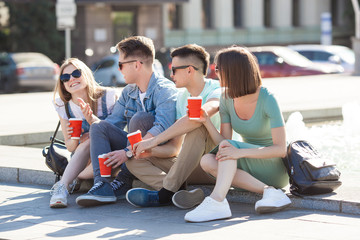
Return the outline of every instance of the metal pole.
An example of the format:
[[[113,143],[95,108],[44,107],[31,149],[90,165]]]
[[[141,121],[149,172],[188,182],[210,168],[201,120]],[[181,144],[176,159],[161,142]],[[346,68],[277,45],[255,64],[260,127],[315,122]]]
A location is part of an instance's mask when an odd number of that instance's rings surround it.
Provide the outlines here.
[[[355,35],[357,39],[360,39],[360,10],[358,0],[352,0],[352,4],[354,9],[355,17]]]
[[[71,29],[67,27],[66,29],[65,27],[65,55],[66,59],[70,58],[71,56]]]

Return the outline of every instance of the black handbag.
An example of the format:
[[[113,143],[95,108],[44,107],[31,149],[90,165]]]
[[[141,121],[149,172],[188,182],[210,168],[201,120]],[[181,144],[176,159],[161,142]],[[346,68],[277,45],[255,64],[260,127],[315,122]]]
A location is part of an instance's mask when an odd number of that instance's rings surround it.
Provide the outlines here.
[[[319,153],[308,141],[299,140],[290,143],[287,149],[287,154],[283,161],[289,175],[290,187],[290,192],[295,195],[299,196],[304,195],[312,195],[329,193],[338,188],[342,184],[339,180],[341,174],[333,161],[323,158]]]
[[[70,160],[71,154],[67,149],[64,142],[58,139],[56,139],[56,135],[60,126],[60,120],[52,137],[50,137],[50,145],[43,148],[42,153],[45,158],[45,163],[48,168],[53,171],[56,176],[56,182],[59,181],[64,172],[69,160]],[[65,107],[66,113],[69,119],[70,119],[71,115],[70,117],[69,107],[68,103],[65,103]]]
[[[43,148],[43,149],[42,153],[45,158],[45,163],[47,167],[53,171],[56,176],[56,181],[59,181],[64,172],[70,158],[71,154],[67,149],[64,142],[58,139],[56,139],[56,135],[60,126],[60,120],[55,131],[52,137],[50,137],[50,145]]]

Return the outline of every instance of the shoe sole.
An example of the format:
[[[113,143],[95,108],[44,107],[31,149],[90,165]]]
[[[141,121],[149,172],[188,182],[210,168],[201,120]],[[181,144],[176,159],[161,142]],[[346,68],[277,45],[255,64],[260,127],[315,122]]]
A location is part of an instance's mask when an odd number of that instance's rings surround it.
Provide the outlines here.
[[[270,213],[280,211],[290,206],[292,204],[290,203],[279,207],[267,206],[262,206],[257,208],[256,211],[257,213],[261,214],[266,213]]]
[[[57,201],[57,202],[50,204],[50,208],[66,208],[67,206],[68,205],[60,201]]]
[[[197,220],[199,221],[195,220],[189,220],[185,219],[186,222],[192,222],[194,223],[207,222],[221,220],[223,220],[228,219],[232,217],[232,215],[224,217],[214,219],[206,220]]]
[[[87,207],[96,206],[113,203],[115,203],[117,199],[116,197],[107,198],[93,199],[95,198],[85,197],[81,197],[83,198],[78,198],[76,199],[76,203],[81,206]]]
[[[179,208],[184,209],[188,209],[193,207],[201,203],[204,199],[204,193],[201,189],[197,188],[198,189],[190,190],[192,191],[181,190],[177,192],[173,195],[172,200],[173,204]]]

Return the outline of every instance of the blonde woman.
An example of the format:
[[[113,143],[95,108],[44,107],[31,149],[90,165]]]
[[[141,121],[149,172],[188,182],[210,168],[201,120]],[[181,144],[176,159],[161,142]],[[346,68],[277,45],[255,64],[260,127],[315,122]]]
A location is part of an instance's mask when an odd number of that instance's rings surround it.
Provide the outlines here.
[[[54,94],[54,106],[59,116],[66,146],[68,151],[72,152],[72,157],[68,164],[60,181],[56,183],[52,188],[51,194],[50,207],[55,208],[67,207],[67,200],[69,185],[75,178],[84,179],[88,179],[93,178],[93,172],[90,157],[90,149],[89,128],[92,123],[100,119],[104,119],[111,114],[115,103],[119,97],[114,89],[101,87],[95,80],[91,71],[87,65],[77,58],[69,58],[64,62],[60,68],[60,75],[55,87]],[[69,125],[69,114],[71,118],[83,118],[82,129],[82,134],[80,141],[71,139],[72,128]],[[67,105],[68,113],[66,110]]]

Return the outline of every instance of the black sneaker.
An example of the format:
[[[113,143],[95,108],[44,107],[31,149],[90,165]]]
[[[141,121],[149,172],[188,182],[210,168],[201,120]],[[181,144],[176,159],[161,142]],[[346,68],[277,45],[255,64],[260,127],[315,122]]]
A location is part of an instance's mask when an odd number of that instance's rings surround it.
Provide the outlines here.
[[[117,179],[114,179],[112,183],[111,181],[111,186],[114,193],[117,199],[118,200],[125,199],[126,197],[126,192],[132,188],[132,186],[131,185]]]
[[[88,191],[88,193],[82,195],[76,198],[76,203],[81,206],[87,207],[91,206],[95,206],[109,203],[113,203],[117,201],[115,200],[117,199],[111,186],[110,183],[106,182],[98,181],[100,182],[95,183],[93,187]]]

